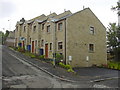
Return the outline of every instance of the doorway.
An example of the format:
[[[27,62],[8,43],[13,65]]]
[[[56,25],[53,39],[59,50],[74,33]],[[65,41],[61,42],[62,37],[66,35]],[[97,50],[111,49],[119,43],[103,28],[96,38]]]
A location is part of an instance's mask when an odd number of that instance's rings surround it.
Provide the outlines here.
[[[34,53],[34,41],[32,41],[32,53]]]
[[[48,44],[45,44],[45,58],[48,58]]]

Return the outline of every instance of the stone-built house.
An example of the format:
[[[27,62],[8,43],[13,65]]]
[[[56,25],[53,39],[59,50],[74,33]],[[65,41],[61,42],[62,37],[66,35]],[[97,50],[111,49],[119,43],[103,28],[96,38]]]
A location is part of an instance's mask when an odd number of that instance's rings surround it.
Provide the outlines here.
[[[58,15],[55,13],[53,13],[47,16],[43,15],[37,17],[27,21],[23,19],[18,22],[17,21],[15,33],[16,43],[17,48],[20,45],[22,47],[24,46],[26,49],[31,51],[31,53],[33,53],[41,55],[45,55],[45,58],[54,58],[54,53],[58,53],[62,54],[64,58],[63,59],[66,64],[70,64],[74,67],[88,67],[94,65],[106,64],[107,57],[106,50],[106,29],[104,26],[91,10],[88,8],[82,10],[72,14],[70,11],[66,11],[63,13]]]

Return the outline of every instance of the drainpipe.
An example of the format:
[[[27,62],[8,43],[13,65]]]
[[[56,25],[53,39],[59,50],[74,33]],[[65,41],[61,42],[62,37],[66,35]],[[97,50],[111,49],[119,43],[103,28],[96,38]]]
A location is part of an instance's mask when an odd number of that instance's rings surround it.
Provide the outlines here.
[[[55,69],[55,65],[56,55],[56,23],[54,23],[55,25],[55,27],[53,35],[54,45],[53,43],[54,47],[53,60],[54,67]]]
[[[65,26],[65,45],[64,43],[65,47],[65,57],[64,55],[65,59],[65,64],[67,64],[66,55],[66,19],[64,20]]]

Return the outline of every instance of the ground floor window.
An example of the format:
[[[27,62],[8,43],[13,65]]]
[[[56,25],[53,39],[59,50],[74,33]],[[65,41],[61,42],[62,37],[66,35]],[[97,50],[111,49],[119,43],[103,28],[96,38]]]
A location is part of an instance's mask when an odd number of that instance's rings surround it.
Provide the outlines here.
[[[50,50],[52,50],[52,43],[50,43]]]
[[[63,43],[62,42],[58,42],[58,50],[59,50],[63,49]]]
[[[44,40],[42,40],[41,43],[41,47],[45,46],[44,45]]]
[[[89,44],[89,52],[94,52],[94,44]]]

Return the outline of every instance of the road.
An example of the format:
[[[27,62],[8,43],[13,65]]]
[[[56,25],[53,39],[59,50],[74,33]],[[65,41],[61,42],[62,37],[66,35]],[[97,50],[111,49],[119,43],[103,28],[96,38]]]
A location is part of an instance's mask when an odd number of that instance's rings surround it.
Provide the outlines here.
[[[3,46],[2,53],[2,68],[3,82],[2,87],[5,88],[78,88],[82,87],[83,88],[87,86],[83,83],[80,85],[80,83],[75,83],[65,82],[50,76],[42,71],[33,66],[28,63],[24,61],[20,58],[16,56],[15,55],[15,54],[10,51],[7,47]]]
[[[70,82],[61,81],[61,80],[51,76],[37,68],[32,65],[28,63],[23,60],[23,57],[17,57],[20,55],[17,55],[13,52],[8,47],[4,46],[0,47],[1,50],[2,48],[2,52],[0,52],[2,56],[0,64],[0,71],[1,69],[2,73],[0,73],[3,78],[1,83],[3,88],[112,88],[118,87],[118,79],[107,80],[98,82],[83,81],[75,82],[74,83]]]

